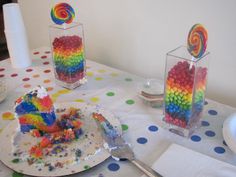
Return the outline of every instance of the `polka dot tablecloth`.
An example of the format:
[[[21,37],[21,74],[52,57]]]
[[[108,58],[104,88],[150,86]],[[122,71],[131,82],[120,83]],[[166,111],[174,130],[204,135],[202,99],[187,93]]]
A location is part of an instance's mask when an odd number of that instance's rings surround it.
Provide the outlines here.
[[[112,112],[118,117],[121,123],[124,134],[124,138],[131,144],[137,158],[151,166],[156,159],[162,154],[171,143],[176,143],[223,161],[236,165],[236,157],[228,147],[223,138],[222,133],[222,125],[227,116],[236,111],[236,109],[230,107],[210,100],[206,101],[201,127],[188,139],[176,135],[162,128],[162,110],[149,107],[140,100],[137,94],[138,85],[145,80],[144,79],[122,71],[87,60],[87,73],[88,83],[74,90],[68,90],[56,85],[55,83],[52,65],[50,48],[40,48],[32,52],[33,65],[27,68],[21,69],[15,69],[11,68],[10,60],[5,60],[0,63],[0,77],[5,78],[8,86],[8,96],[5,101],[0,104],[0,133],[8,123],[14,119],[13,110],[14,101],[20,96],[30,89],[37,85],[41,85],[45,87],[55,102],[75,101],[76,102],[87,102],[91,104],[98,104]],[[89,177],[120,177],[126,176],[139,177],[143,174],[127,161],[118,162],[110,158],[102,163],[81,173],[72,175],[72,176]],[[27,175],[20,174],[9,169],[0,162],[0,177],[11,176],[18,177]]]

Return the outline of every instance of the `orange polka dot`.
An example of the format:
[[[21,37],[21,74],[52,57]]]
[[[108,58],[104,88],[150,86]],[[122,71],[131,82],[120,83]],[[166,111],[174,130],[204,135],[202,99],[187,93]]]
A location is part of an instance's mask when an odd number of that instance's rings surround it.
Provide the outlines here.
[[[47,79],[42,82],[46,83],[50,83],[52,81],[48,79]]]
[[[52,91],[53,89],[53,87],[47,87],[47,89],[46,87],[47,91]]]
[[[6,112],[2,114],[2,119],[5,120],[13,120],[15,118],[13,113],[9,112]]]
[[[36,78],[40,77],[40,75],[38,74],[36,74],[31,77]]]
[[[32,86],[30,84],[26,84],[22,86],[25,88],[30,88]]]

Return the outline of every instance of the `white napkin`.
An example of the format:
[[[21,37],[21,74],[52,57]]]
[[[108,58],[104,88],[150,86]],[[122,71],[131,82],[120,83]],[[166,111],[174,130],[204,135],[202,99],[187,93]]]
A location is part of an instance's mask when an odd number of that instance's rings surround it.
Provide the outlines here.
[[[182,146],[176,144],[172,144],[160,157],[153,165],[152,168],[158,172],[165,177],[236,177],[236,167],[232,165],[215,159],[205,155],[186,148]],[[146,177],[144,174],[142,177]]]

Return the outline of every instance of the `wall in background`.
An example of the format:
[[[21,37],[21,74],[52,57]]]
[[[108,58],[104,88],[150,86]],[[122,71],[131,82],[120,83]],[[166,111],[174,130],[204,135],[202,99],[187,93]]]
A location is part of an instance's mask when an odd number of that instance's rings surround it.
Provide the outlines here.
[[[219,1],[205,0],[180,0],[176,1],[166,0],[82,0],[72,1],[68,2],[76,9],[76,18],[84,24],[87,58],[120,69],[145,77],[154,77],[164,79],[165,58],[166,53],[180,45],[185,45],[188,32],[192,25],[196,23],[202,23],[208,30],[209,36],[208,49],[211,53],[210,69],[208,81],[208,86],[207,97],[236,107],[236,27],[236,0]],[[51,22],[49,14],[51,8],[55,3],[61,1],[41,0],[19,0],[25,21],[31,48],[36,48],[42,46],[49,46],[49,39],[48,26]]]

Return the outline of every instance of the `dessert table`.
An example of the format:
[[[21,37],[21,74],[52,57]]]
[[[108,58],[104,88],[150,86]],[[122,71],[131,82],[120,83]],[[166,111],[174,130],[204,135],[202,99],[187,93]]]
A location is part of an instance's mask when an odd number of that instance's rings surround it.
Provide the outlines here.
[[[86,65],[88,82],[74,90],[68,90],[57,85],[55,83],[52,65],[50,48],[45,47],[32,50],[33,65],[23,69],[12,69],[9,59],[0,62],[0,77],[4,77],[7,83],[8,89],[8,96],[0,105],[0,132],[14,119],[13,106],[16,99],[32,88],[38,85],[44,86],[48,91],[52,98],[56,102],[86,102],[92,104],[98,104],[112,112],[120,120],[124,134],[125,139],[131,144],[137,158],[142,161],[151,166],[166,149],[171,143],[175,143],[214,158],[231,164],[236,166],[236,156],[227,146],[223,139],[222,132],[222,126],[225,119],[231,114],[236,111],[236,109],[226,105],[207,99],[205,103],[203,117],[200,128],[188,139],[174,134],[162,128],[162,108],[152,108],[144,104],[138,95],[138,85],[146,80],[145,79],[135,75],[100,64],[87,59]],[[128,161],[116,161],[111,158],[109,158],[102,163],[92,168],[88,168],[83,172],[70,176],[90,177],[94,176],[101,177],[115,177],[128,176],[137,177],[142,176],[142,173]],[[0,177],[15,176],[27,176],[15,172],[8,168],[0,162]]]

